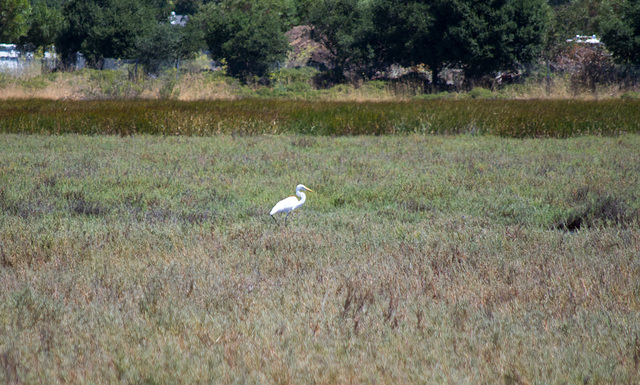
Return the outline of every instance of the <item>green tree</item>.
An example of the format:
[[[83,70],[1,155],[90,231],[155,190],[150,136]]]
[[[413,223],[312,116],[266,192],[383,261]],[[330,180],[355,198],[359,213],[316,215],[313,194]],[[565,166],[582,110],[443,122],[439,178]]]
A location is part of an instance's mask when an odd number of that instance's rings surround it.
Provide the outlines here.
[[[553,15],[551,23],[551,29],[559,34],[561,39],[568,39],[578,35],[590,35],[595,34],[599,35],[603,32],[602,17],[618,10],[626,0],[574,0],[553,4]]]
[[[461,25],[464,16],[465,4],[459,0],[439,0],[429,1],[412,0],[401,3],[390,1],[382,1],[374,6],[374,19],[373,24],[378,30],[382,27],[386,28],[376,40],[385,42],[384,46],[378,46],[377,50],[386,50],[381,54],[387,57],[387,61],[393,62],[406,66],[425,63],[432,72],[432,81],[437,85],[440,81],[439,75],[443,67],[457,63],[460,52],[459,41],[455,40],[452,31]],[[393,24],[387,26],[384,22],[385,15],[392,15]],[[390,37],[385,37],[386,33],[391,33]]]
[[[175,0],[174,11],[179,15],[191,15],[196,14],[199,10],[203,3],[202,0]]]
[[[602,39],[605,45],[614,55],[618,61],[631,63],[640,64],[640,0],[627,0],[622,7],[620,16],[612,15],[605,24]]]
[[[90,12],[95,12],[95,7],[92,1],[72,0],[63,6],[62,10],[65,17],[65,24],[62,29],[55,42],[56,48],[61,55],[64,62],[72,64],[76,53],[81,51],[83,43],[87,38],[91,27],[93,16]]]
[[[375,53],[370,43],[373,39],[373,30],[370,10],[365,3],[358,0],[320,0],[315,2],[309,11],[309,22],[314,26],[314,38],[326,46],[333,56],[334,65],[333,72],[334,80],[340,81],[344,79],[345,72],[358,73],[369,73],[373,67],[372,63]]]
[[[67,26],[58,38],[56,44],[64,58],[70,58],[77,52],[81,52],[92,66],[100,66],[104,58],[132,58],[136,56],[136,43],[139,37],[145,35],[153,28],[163,11],[153,7],[151,2],[128,0],[72,0],[63,7],[67,18]]]
[[[146,34],[156,23],[155,13],[153,9],[142,2],[130,0],[108,0],[95,11],[92,25],[88,35],[82,46],[85,56],[95,63],[99,62],[104,58],[132,58],[136,56],[135,45],[138,37]]]
[[[179,60],[186,59],[193,57],[199,50],[204,48],[204,36],[201,29],[195,27],[193,23],[188,23],[184,26],[172,25],[168,22],[156,24],[146,35],[139,37],[136,44],[137,56],[142,64],[146,66],[150,71],[157,71],[159,67],[160,62],[167,61],[178,62]]]
[[[29,0],[0,0],[0,42],[5,43],[18,43],[19,38],[25,35],[29,28],[29,18],[31,11]]]
[[[169,16],[174,9],[175,5],[172,0],[144,0],[140,2],[142,2],[144,6],[151,10],[155,14],[156,21],[161,22],[166,21]]]
[[[452,29],[453,39],[457,41],[457,59],[464,70],[467,77],[472,78],[480,77],[498,70],[507,70],[514,69],[518,64],[532,61],[541,51],[549,18],[549,9],[545,0],[490,0],[481,2],[471,1],[467,2],[470,12],[466,13],[460,25]]]
[[[32,5],[36,5],[34,4],[38,2],[43,2],[47,7],[57,9],[57,10],[61,10],[66,2],[68,2],[68,0],[31,0]]]
[[[297,24],[301,25],[309,23],[309,14],[315,1],[316,0],[290,0],[291,6],[297,18],[298,23]]]
[[[574,37],[577,35],[590,35],[595,34],[602,37],[606,22],[621,16],[622,5],[626,0],[564,0],[551,2],[552,9],[545,47],[545,56],[550,58],[555,56],[566,47],[566,40]]]
[[[393,62],[405,65],[426,64],[432,72],[432,79],[435,84],[440,82],[439,74],[445,66],[457,66],[464,69],[468,78],[475,78],[499,70],[511,68],[518,63],[530,61],[540,52],[549,15],[546,0],[491,0],[487,1],[465,0],[412,0],[401,2],[389,0],[377,0],[372,5],[372,23],[375,30],[370,45],[374,47],[377,56],[382,57],[388,62]]]
[[[194,16],[194,24],[200,26],[204,32],[205,41],[214,60],[226,60],[229,73],[234,76],[247,80],[255,76],[263,76],[271,66],[285,58],[289,45],[285,35],[285,25],[277,9],[272,8],[268,2],[264,2],[244,0],[228,0],[218,3],[210,3],[202,7],[201,12]]]
[[[41,0],[34,3],[30,19],[30,25],[28,31],[24,36],[20,38],[20,44],[24,46],[29,46],[33,49],[38,48],[45,48],[54,44],[56,39],[64,27],[64,17],[59,9],[47,6],[46,2]]]

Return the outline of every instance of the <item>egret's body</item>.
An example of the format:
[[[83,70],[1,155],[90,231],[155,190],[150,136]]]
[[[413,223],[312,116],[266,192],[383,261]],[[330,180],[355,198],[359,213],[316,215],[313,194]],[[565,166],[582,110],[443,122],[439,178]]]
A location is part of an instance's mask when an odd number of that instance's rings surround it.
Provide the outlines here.
[[[296,195],[301,198],[298,200],[295,196],[291,196],[280,201],[274,206],[270,212],[271,217],[277,222],[274,215],[278,213],[286,213],[285,222],[286,223],[289,214],[294,210],[300,207],[304,204],[306,200],[306,194],[302,191],[313,191],[300,183],[296,188]]]

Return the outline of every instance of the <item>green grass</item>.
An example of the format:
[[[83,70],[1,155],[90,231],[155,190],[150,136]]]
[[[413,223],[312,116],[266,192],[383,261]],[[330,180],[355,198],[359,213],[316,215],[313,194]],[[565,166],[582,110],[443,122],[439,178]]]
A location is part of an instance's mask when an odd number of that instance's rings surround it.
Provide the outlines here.
[[[13,133],[62,134],[66,133],[89,134],[159,134],[163,135],[260,134],[278,134],[287,133],[321,135],[376,135],[422,133],[455,134],[463,133],[486,134],[508,137],[569,137],[579,135],[616,135],[626,133],[637,133],[640,129],[640,102],[636,100],[579,101],[529,100],[432,100],[404,102],[312,102],[308,101],[247,99],[234,101],[210,101],[188,102],[164,100],[57,101],[33,99],[4,101],[0,107],[0,132]]]
[[[562,383],[627,384],[637,381],[640,356],[640,135],[559,139],[514,139],[485,136],[433,136],[423,135],[335,137],[292,135],[186,137],[1,134],[0,163],[0,383],[402,383]],[[311,187],[307,203],[289,217],[289,227],[275,225],[267,213],[276,201],[291,194],[297,182]],[[582,217],[579,227],[562,226]]]

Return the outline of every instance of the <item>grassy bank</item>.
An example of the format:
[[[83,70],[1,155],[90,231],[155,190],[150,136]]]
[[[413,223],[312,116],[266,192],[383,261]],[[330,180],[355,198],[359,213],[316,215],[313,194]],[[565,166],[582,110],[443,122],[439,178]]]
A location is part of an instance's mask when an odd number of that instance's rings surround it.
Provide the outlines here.
[[[563,100],[441,100],[398,102],[312,102],[308,101],[247,99],[234,101],[210,101],[186,102],[162,100],[57,101],[38,99],[16,99],[4,101],[0,107],[0,132],[11,133],[61,134],[66,133],[93,134],[159,134],[163,135],[264,134],[296,133],[319,135],[342,135],[416,133],[437,133],[454,134],[463,133],[486,134],[510,137],[567,137],[586,134],[607,135],[640,132],[640,100],[579,101]]]
[[[556,139],[511,139],[494,137],[405,135],[388,137],[256,136],[172,137],[150,136],[0,135],[0,382],[9,383],[237,383],[624,383],[637,380],[640,351],[640,180],[640,136]],[[289,196],[298,182],[315,190],[286,227],[275,225],[266,213],[278,198]]]
[[[272,72],[268,78],[268,85],[258,84],[243,84],[239,80],[226,75],[224,70],[208,71],[208,59],[201,57],[199,63],[181,65],[182,70],[179,75],[173,68],[151,75],[136,69],[134,65],[124,65],[117,70],[99,70],[85,69],[68,72],[43,73],[41,67],[36,65],[19,74],[0,74],[0,100],[19,98],[40,98],[58,100],[150,99],[169,99],[186,101],[209,100],[234,100],[250,98],[267,99],[277,98],[294,100],[323,101],[407,101],[413,99],[528,99],[575,100],[640,99],[638,84],[629,83],[629,79],[620,82],[591,85],[578,73],[554,73],[547,79],[545,71],[530,74],[520,81],[512,84],[493,84],[493,88],[485,82],[477,85],[486,88],[476,88],[460,84],[458,90],[451,92],[427,93],[421,80],[409,77],[383,81],[379,80],[363,81],[351,84],[336,84],[328,88],[318,87],[315,76],[319,74],[313,67],[285,68]]]

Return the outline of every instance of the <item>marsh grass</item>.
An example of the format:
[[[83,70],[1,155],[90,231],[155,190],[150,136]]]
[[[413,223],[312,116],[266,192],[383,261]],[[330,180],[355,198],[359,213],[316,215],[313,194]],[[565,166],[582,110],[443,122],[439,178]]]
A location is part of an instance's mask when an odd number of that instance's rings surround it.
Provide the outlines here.
[[[636,100],[578,101],[522,100],[490,100],[480,99],[458,100],[434,100],[402,102],[342,102],[246,99],[233,101],[210,101],[188,102],[164,100],[55,101],[39,99],[16,99],[4,101],[0,108],[0,132],[13,133],[62,134],[66,133],[87,134],[116,134],[205,135],[218,134],[251,135],[260,134],[367,135],[426,133],[441,134],[485,134],[509,137],[569,137],[577,135],[616,135],[624,133],[637,133],[640,129],[640,102]]]
[[[187,137],[2,135],[0,139],[0,374],[3,383],[211,383],[634,383],[638,376],[640,351],[640,233],[637,219],[640,166],[640,138],[636,135],[558,139],[510,139],[469,135],[451,136],[330,137],[290,135]],[[313,189],[306,204],[289,218],[289,227],[274,225],[266,212],[301,181]],[[626,221],[594,220],[572,231],[557,227],[558,219],[599,204],[612,208]]]

